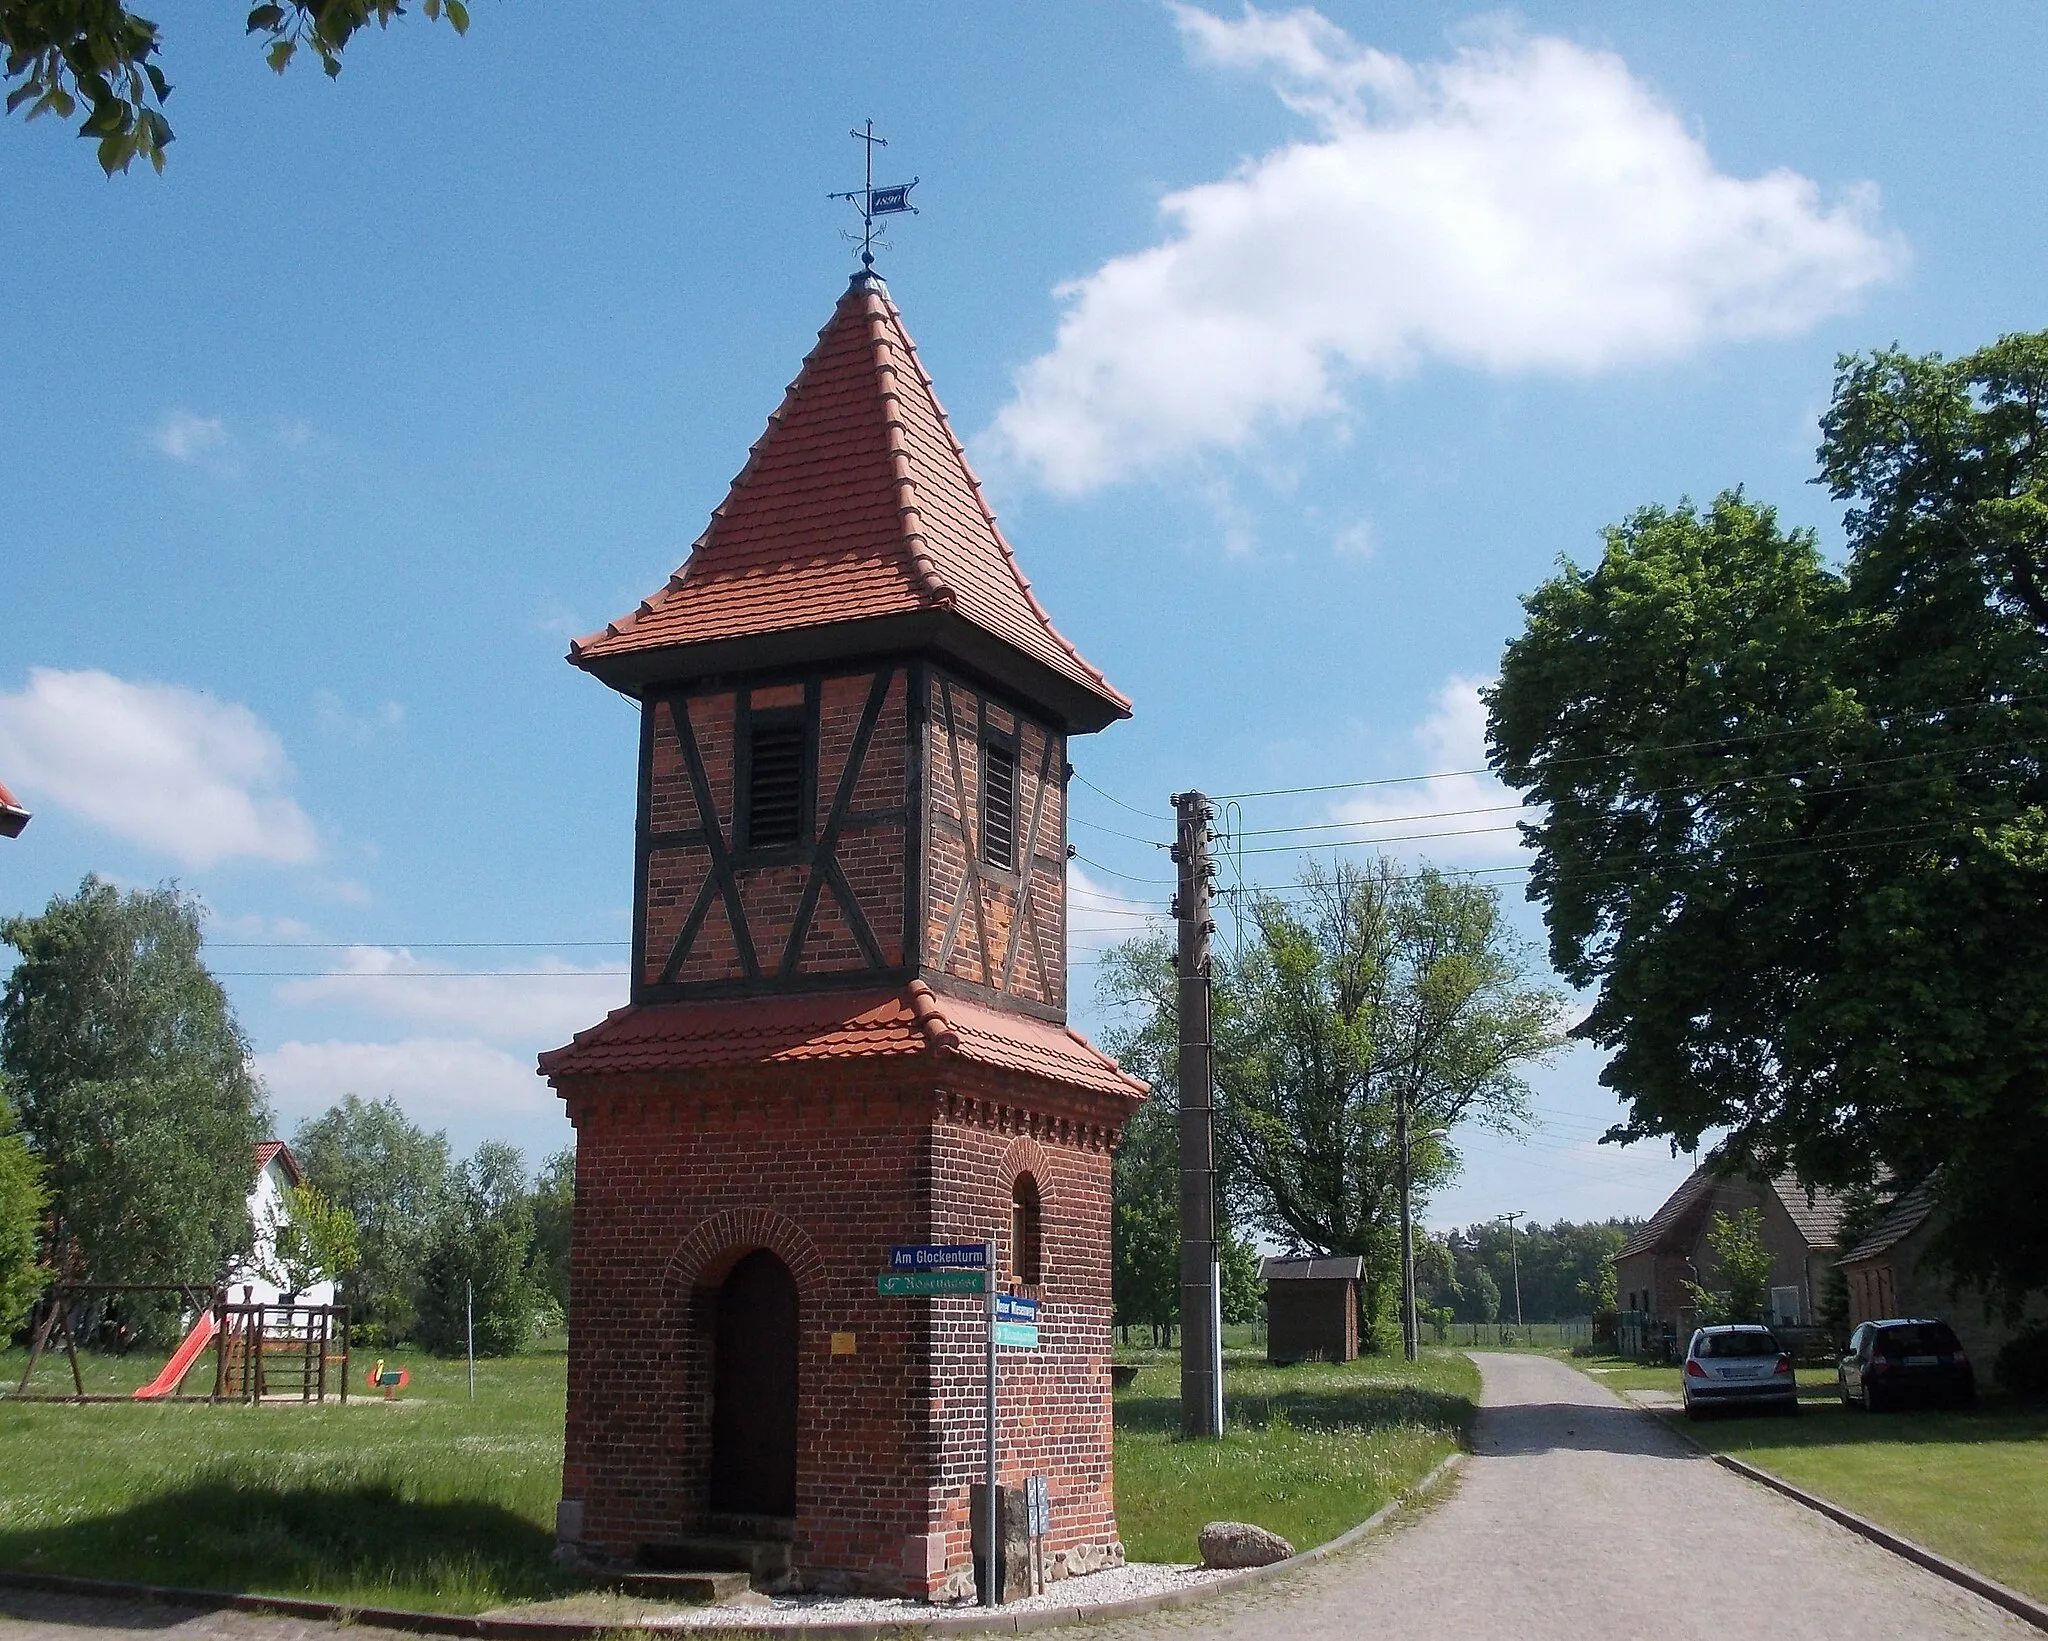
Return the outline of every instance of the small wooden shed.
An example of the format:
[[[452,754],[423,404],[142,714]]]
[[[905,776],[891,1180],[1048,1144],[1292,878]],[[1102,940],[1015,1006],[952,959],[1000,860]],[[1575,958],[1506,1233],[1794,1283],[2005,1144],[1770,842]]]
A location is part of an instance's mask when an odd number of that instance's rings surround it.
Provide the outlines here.
[[[1280,1365],[1304,1361],[1353,1361],[1359,1356],[1358,1286],[1363,1274],[1362,1256],[1297,1258],[1268,1257],[1261,1261],[1260,1274],[1266,1285],[1269,1363]]]

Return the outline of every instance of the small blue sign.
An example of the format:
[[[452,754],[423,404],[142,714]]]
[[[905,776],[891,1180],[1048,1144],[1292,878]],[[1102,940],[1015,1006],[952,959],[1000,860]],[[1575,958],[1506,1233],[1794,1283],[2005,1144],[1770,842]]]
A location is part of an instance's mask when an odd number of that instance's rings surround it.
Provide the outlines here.
[[[897,1245],[890,1248],[888,1265],[891,1270],[986,1269],[986,1246],[980,1243],[965,1244]]]
[[[1039,1302],[1033,1298],[999,1293],[996,1297],[996,1317],[998,1321],[1035,1324],[1038,1320]]]
[[[877,215],[905,212],[912,209],[909,203],[910,184],[873,189],[870,194],[870,214]]]

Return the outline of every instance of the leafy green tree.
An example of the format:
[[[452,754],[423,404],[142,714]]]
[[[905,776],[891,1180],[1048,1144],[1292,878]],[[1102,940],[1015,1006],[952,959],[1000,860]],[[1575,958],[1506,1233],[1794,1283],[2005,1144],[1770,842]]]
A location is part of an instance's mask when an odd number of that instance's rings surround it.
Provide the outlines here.
[[[567,1315],[570,1293],[570,1263],[574,1205],[575,1151],[566,1149],[548,1158],[535,1181],[531,1198],[534,1224],[530,1276],[534,1286],[557,1316]]]
[[[1458,1320],[1489,1324],[1498,1321],[1501,1315],[1501,1288],[1488,1266],[1480,1265],[1473,1269],[1463,1284],[1461,1301],[1454,1306]]]
[[[328,1200],[314,1185],[298,1185],[286,1193],[269,1227],[272,1267],[266,1274],[286,1292],[298,1294],[328,1278],[339,1278],[360,1264],[359,1232],[350,1210]]]
[[[2048,1283],[2048,1226],[2030,1205],[2048,1170],[2048,839],[2048,601],[2048,333],[2013,337],[1956,361],[1886,352],[1842,361],[1819,455],[1823,480],[1847,508],[1848,560],[1831,568],[1808,533],[1782,531],[1771,511],[1731,491],[1707,510],[1646,508],[1610,531],[1597,567],[1570,565],[1533,594],[1489,702],[1493,763],[1534,804],[1532,893],[1542,901],[1557,970],[1599,997],[1574,1034],[1612,1051],[1603,1079],[1630,1107],[1614,1139],[1667,1137],[1691,1148],[1708,1129],[1728,1130],[1722,1153],[1734,1170],[1831,1187],[1933,1178],[1942,1212],[1935,1247],[1956,1275],[2014,1303]]]
[[[16,1125],[4,1088],[0,1088],[0,1345],[6,1341],[47,1284],[48,1271],[39,1258],[42,1218],[49,1199],[42,1185],[42,1169]]]
[[[1362,1254],[1366,1259],[1365,1323],[1392,1315],[1399,1256],[1396,1102],[1410,1109],[1413,1194],[1419,1203],[1456,1172],[1448,1132],[1467,1119],[1509,1127],[1525,1114],[1527,1091],[1520,1072],[1556,1047],[1562,998],[1533,981],[1526,956],[1501,916],[1497,891],[1426,868],[1409,875],[1383,859],[1368,868],[1347,861],[1328,872],[1312,867],[1303,878],[1298,902],[1261,894],[1251,908],[1255,938],[1225,972],[1216,1009],[1221,1112],[1229,1156],[1258,1224],[1307,1253]]]
[[[370,1103],[350,1094],[320,1116],[302,1123],[292,1138],[293,1151],[311,1184],[355,1222],[360,1262],[339,1280],[339,1298],[351,1308],[351,1321],[366,1343],[389,1343],[411,1337],[418,1323],[419,1289],[436,1228],[456,1192],[445,1134],[426,1132],[409,1121],[393,1098]]]
[[[244,1039],[223,991],[202,963],[198,902],[172,889],[124,893],[91,876],[73,898],[54,897],[43,915],[0,921],[0,938],[22,953],[0,1005],[0,1066],[51,1193],[52,1261],[65,1276],[106,1281],[212,1281],[232,1256],[248,1251],[252,1236],[247,1205],[255,1146],[269,1120]]]
[[[96,143],[98,160],[107,175],[125,171],[140,157],[161,173],[173,134],[162,108],[173,90],[161,68],[159,28],[121,0],[0,0],[0,47],[7,54],[0,80],[12,87],[5,102],[9,114],[27,106],[29,121],[48,113],[69,121],[85,103],[78,134]],[[281,74],[302,47],[313,53],[329,76],[340,74],[343,50],[356,33],[373,22],[382,28],[405,11],[399,0],[288,0],[283,4],[257,4],[247,12],[246,31],[264,41],[264,55],[272,69]],[[468,12],[461,0],[422,0],[421,9],[430,21],[445,17],[458,34],[467,31]]]
[[[1717,1211],[1709,1221],[1705,1237],[1721,1287],[1712,1287],[1687,1280],[1684,1285],[1697,1308],[1702,1324],[1763,1322],[1767,1312],[1773,1255],[1764,1239],[1761,1211],[1751,1206],[1733,1215]]]
[[[530,1341],[544,1301],[528,1269],[535,1223],[521,1153],[502,1142],[485,1142],[459,1173],[459,1188],[450,1209],[440,1219],[425,1263],[420,1298],[419,1341],[431,1350],[450,1355],[463,1353],[473,1306],[474,1342],[478,1356],[515,1354]]]

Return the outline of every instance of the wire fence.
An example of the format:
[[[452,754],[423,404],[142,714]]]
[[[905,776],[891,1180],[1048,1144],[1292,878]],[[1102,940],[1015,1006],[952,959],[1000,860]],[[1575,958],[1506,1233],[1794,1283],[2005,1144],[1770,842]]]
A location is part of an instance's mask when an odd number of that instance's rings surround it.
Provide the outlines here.
[[[1425,1341],[1455,1348],[1565,1348],[1593,1343],[1593,1328],[1590,1316],[1556,1321],[1528,1322],[1519,1325],[1512,1321],[1483,1322],[1453,1322],[1437,1325],[1426,1322],[1422,1330]]]

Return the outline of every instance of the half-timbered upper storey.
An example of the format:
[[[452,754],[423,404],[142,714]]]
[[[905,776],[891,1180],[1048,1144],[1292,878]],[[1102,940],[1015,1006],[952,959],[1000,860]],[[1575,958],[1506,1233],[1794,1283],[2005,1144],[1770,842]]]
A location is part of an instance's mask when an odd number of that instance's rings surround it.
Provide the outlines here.
[[[570,660],[642,702],[634,970],[636,1004],[922,979],[941,989],[1060,1020],[1065,1008],[1066,739],[1128,715],[1130,705],[1050,624],[995,522],[880,279],[857,275],[683,568],[633,613],[572,646]]]

